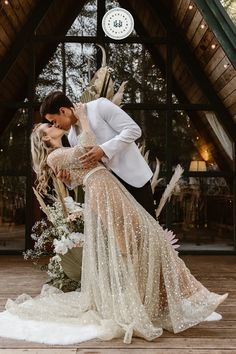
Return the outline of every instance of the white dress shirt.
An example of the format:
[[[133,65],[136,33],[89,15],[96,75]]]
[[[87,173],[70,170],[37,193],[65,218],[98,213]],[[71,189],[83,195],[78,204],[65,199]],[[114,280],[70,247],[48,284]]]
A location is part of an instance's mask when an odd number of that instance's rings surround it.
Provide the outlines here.
[[[106,98],[99,98],[99,99],[86,103],[87,109],[87,114],[91,130],[93,131],[96,137],[97,144],[102,148],[106,156],[102,158],[102,160],[106,167],[111,170],[122,179],[129,184],[139,188],[145,185],[151,178],[153,174],[151,170],[140,152],[135,142],[142,134],[141,130],[131,117],[119,107]],[[68,139],[71,146],[77,145],[77,137],[79,132],[78,125],[71,126],[68,136]]]

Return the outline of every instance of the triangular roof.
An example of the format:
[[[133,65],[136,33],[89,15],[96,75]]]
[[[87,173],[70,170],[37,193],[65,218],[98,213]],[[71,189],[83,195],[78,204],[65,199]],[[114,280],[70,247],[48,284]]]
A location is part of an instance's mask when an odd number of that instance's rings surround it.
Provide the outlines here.
[[[236,72],[235,68],[236,60],[236,46],[235,27],[218,0],[205,1],[199,0],[192,2],[188,0],[148,0],[144,1],[128,0],[120,0],[121,6],[129,10],[134,16],[137,33],[141,36],[149,36],[155,38],[147,46],[159,66],[165,74],[165,65],[168,60],[166,49],[159,44],[162,38],[167,36],[171,42],[175,44],[172,54],[173,58],[173,92],[177,95],[179,102],[183,103],[188,111],[188,104],[195,103],[204,110],[204,103],[206,108],[212,107],[229,135],[235,139],[234,119],[236,119]],[[27,95],[28,87],[27,83],[30,65],[30,54],[26,46],[37,29],[37,35],[51,36],[50,35],[64,36],[66,32],[84,5],[85,1],[79,0],[49,0],[45,1],[29,0],[22,2],[14,0],[7,6],[2,6],[0,14],[1,34],[0,56],[1,60],[0,71],[0,105],[12,101],[22,101]],[[45,42],[37,45],[35,75],[39,73],[44,66],[55,49],[56,45],[51,42]],[[0,113],[4,120],[0,123],[3,130],[11,116],[7,117],[3,107],[0,107]]]

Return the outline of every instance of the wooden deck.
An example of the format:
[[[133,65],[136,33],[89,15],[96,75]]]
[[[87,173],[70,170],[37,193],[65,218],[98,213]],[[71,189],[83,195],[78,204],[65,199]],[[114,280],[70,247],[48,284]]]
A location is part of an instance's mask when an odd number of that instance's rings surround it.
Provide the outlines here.
[[[164,330],[163,336],[152,342],[148,342],[143,340],[134,338],[132,344],[126,346],[121,339],[107,342],[96,340],[88,341],[77,345],[59,346],[52,346],[15,340],[0,338],[0,354],[21,354],[25,353],[44,354],[50,353],[54,354],[70,354],[74,353],[83,354],[160,354],[216,354],[225,353],[236,354],[236,256],[184,256],[182,257],[193,274],[207,287],[211,290],[221,294],[228,292],[230,297],[216,310],[223,315],[223,320],[216,322],[204,322],[190,329],[175,335]],[[13,298],[24,292],[33,296],[37,294],[46,278],[45,274],[38,270],[33,269],[31,263],[25,261],[19,256],[0,256],[0,310],[4,310],[4,305],[8,297]]]

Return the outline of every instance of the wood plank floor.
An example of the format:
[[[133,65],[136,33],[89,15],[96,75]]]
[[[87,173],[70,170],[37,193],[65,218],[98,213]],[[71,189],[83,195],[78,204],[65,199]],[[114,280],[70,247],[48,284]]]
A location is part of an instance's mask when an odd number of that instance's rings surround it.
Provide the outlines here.
[[[57,346],[52,346],[15,340],[0,338],[0,354],[46,354],[50,353],[55,354],[70,354],[74,353],[81,354],[178,354],[216,354],[225,353],[236,354],[236,256],[211,256],[182,256],[182,258],[190,269],[193,275],[209,289],[220,294],[228,292],[229,296],[225,302],[218,307],[217,311],[223,315],[223,320],[214,322],[204,322],[179,334],[175,334],[165,331],[161,337],[152,342],[134,338],[131,345],[125,345],[121,339],[107,342],[106,341],[92,340],[77,345]],[[44,273],[33,268],[31,263],[24,261],[22,257],[18,256],[0,256],[0,310],[2,311],[7,298],[14,298],[22,293],[27,293],[33,296],[38,294],[42,285],[46,278]]]

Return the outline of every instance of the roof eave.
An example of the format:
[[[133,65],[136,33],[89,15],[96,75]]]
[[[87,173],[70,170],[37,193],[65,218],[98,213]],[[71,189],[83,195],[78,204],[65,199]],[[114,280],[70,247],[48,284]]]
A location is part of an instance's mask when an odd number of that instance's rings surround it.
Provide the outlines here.
[[[233,66],[236,68],[236,27],[227,13],[221,4],[219,0],[213,0],[209,1],[203,0],[194,0],[200,12],[201,12],[207,23],[216,37],[226,54]]]

